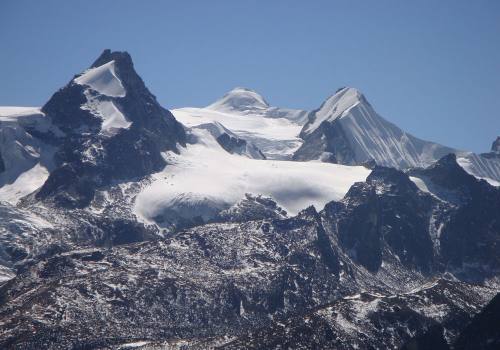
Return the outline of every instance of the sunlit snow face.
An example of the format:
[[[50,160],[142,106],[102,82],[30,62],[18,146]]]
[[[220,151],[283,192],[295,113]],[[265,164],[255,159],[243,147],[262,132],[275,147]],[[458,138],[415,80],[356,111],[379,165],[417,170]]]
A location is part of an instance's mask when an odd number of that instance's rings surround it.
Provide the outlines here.
[[[170,210],[182,199],[195,202],[208,201],[230,205],[235,203],[244,197],[245,193],[261,194],[273,198],[292,215],[312,204],[320,210],[328,201],[341,199],[354,182],[365,180],[370,171],[363,167],[344,166],[335,164],[315,162],[300,162],[251,159],[243,156],[230,154],[220,147],[208,130],[193,130],[199,142],[182,150],[180,156],[170,152],[167,156],[168,165],[163,172],[155,175],[155,181],[136,197],[135,212],[142,218],[149,221],[164,210]],[[188,192],[189,196],[182,196]]]
[[[89,69],[74,80],[77,84],[89,86],[94,90],[103,95],[111,97],[123,97],[127,94],[122,84],[115,71],[115,62],[114,60],[98,67]]]
[[[115,62],[111,61],[96,68],[91,68],[75,79],[75,83],[88,87],[99,94],[97,96],[89,90],[84,91],[87,99],[87,103],[83,104],[81,108],[87,110],[94,115],[102,120],[101,130],[101,134],[110,135],[119,129],[128,128],[131,124],[112,100],[103,100],[99,95],[113,98],[126,97],[126,91],[121,81],[115,71]]]

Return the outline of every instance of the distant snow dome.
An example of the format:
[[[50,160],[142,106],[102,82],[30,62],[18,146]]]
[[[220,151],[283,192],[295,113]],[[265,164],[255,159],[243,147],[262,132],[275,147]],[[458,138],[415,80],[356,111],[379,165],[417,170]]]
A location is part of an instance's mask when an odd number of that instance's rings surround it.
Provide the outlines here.
[[[223,97],[207,107],[208,109],[217,110],[238,110],[261,109],[266,109],[270,107],[266,100],[259,94],[255,91],[251,89],[241,87],[237,87],[232,90],[223,96]]]
[[[122,83],[115,72],[115,61],[113,60],[98,67],[89,69],[80,76],[75,79],[75,82],[80,85],[84,85],[88,86],[99,93],[111,97],[123,97],[126,95],[126,91],[123,86]]]

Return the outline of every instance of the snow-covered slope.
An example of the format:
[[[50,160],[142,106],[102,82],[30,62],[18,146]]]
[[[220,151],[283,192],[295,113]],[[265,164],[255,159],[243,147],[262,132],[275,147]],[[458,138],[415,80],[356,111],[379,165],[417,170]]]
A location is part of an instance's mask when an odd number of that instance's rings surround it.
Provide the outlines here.
[[[87,101],[81,108],[88,111],[95,116],[102,120],[101,129],[101,134],[111,134],[120,129],[128,128],[131,124],[112,100],[105,97],[114,98],[121,98],[126,96],[126,91],[122,83],[115,70],[115,61],[113,60],[100,66],[91,68],[87,70],[81,75],[74,80],[74,83],[88,87],[85,93]]]
[[[13,183],[7,184],[0,188],[0,201],[5,201],[13,204],[17,204],[21,198],[31,193],[40,188],[49,176],[48,168],[38,162],[30,169],[20,174]]]
[[[285,118],[270,118],[257,114],[243,116],[239,114],[229,113],[217,111],[206,108],[181,108],[172,111],[177,120],[188,127],[193,127],[209,123],[218,123],[239,137],[253,144],[260,149],[267,159],[290,159],[294,151],[301,145],[302,141],[298,136],[301,128],[301,126]]]
[[[370,172],[367,168],[360,166],[346,166],[328,163],[263,160],[250,159],[246,157],[226,152],[216,141],[209,131],[202,129],[192,129],[193,136],[197,139],[196,143],[181,149],[180,155],[170,152],[165,155],[168,165],[164,171],[154,175],[154,181],[137,196],[135,212],[147,221],[152,221],[156,218],[174,211],[186,218],[192,218],[200,214],[206,219],[217,211],[228,208],[249,193],[268,196],[276,200],[279,205],[292,214],[314,204],[320,210],[329,201],[342,198],[354,182],[364,181]]]
[[[425,167],[446,154],[456,152],[456,150],[434,143],[421,140],[407,133],[378,115],[362,94],[354,88],[343,88],[324,102],[319,109],[311,113],[310,118],[302,130],[301,135],[305,142],[295,155],[296,160],[303,160],[318,159],[345,164],[360,164],[372,160],[381,165],[402,169],[412,167]]]
[[[169,111],[159,105],[136,72],[129,54],[105,50],[89,69],[69,81],[41,109],[8,107],[0,110],[0,202],[0,347],[29,349],[150,347],[159,348],[274,348],[283,343],[292,348],[401,348],[428,333],[445,347],[498,289],[500,265],[500,190],[467,174],[486,168],[482,161],[498,159],[497,148],[475,159],[472,154],[447,155],[429,167],[405,171],[375,165],[359,166],[368,153],[395,167],[419,166],[431,162],[445,147],[416,139],[378,116],[358,91],[345,88],[312,113],[274,108],[253,90],[237,88],[209,107],[175,110],[181,125]],[[491,167],[482,177],[493,178],[497,168]]]
[[[32,192],[40,187],[48,176],[49,170],[53,167],[52,156],[55,149],[32,135],[35,133],[52,131],[53,135],[62,133],[51,125],[50,121],[39,108],[29,107],[0,107],[0,200],[16,204],[20,198]]]
[[[189,127],[215,122],[219,123],[242,139],[246,140],[258,147],[268,159],[290,159],[295,150],[300,147],[302,140],[299,136],[300,131],[307,118],[307,111],[271,107],[261,95],[251,89],[243,88],[235,88],[214,103],[204,108],[182,108],[171,111],[180,122]]]
[[[495,186],[500,186],[500,158],[487,158],[483,156],[472,153],[469,153],[461,157],[457,158],[458,162],[463,169],[470,174],[480,179],[484,179],[492,185]]]
[[[115,71],[115,61],[114,60],[97,67],[88,69],[74,81],[78,84],[85,85],[90,87],[94,90],[103,95],[114,97],[123,97],[127,94],[122,84]]]
[[[500,181],[500,161],[496,159],[483,157],[469,152],[462,151],[420,139],[408,133],[381,117],[373,108],[360,91],[353,88],[347,87],[339,90],[322,104],[320,108],[312,112],[309,116],[309,120],[304,126],[300,134],[304,142],[294,155],[294,160],[319,160],[343,164],[361,164],[372,161],[379,165],[402,169],[428,166],[447,154],[453,153],[461,158],[460,164],[469,172],[479,178],[485,178],[494,184]]]
[[[230,153],[234,153],[246,156],[250,158],[257,159],[264,159],[266,158],[260,150],[252,143],[241,138],[218,122],[214,121],[214,122],[193,126],[193,128],[198,129],[203,129],[208,131],[218,142],[224,149]]]
[[[302,125],[307,121],[307,111],[269,106],[271,105],[258,93],[252,89],[240,87],[236,87],[227,93],[217,101],[206,107],[208,109],[223,112],[244,115],[259,115],[268,118],[284,118]]]

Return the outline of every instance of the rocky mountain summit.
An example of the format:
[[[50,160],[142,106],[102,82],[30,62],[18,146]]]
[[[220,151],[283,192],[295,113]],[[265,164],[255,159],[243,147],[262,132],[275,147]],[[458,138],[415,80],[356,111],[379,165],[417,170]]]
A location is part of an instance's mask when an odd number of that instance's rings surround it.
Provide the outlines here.
[[[206,108],[165,109],[142,82],[128,53],[105,50],[89,68],[75,76],[41,108],[0,107],[0,348],[11,349],[417,349],[493,349],[498,347],[498,293],[500,289],[500,188],[495,185],[497,141],[489,154],[476,155],[420,140],[379,116],[358,89],[342,88],[314,112],[272,107],[260,94],[248,88],[236,88]]]
[[[492,152],[496,153],[500,153],[500,137],[499,135],[493,143],[491,149]]]
[[[107,185],[114,181],[122,181],[147,175],[160,170],[167,165],[160,153],[169,150],[177,150],[177,144],[184,145],[186,137],[183,128],[175,119],[170,112],[159,105],[155,97],[151,94],[135,71],[130,56],[126,53],[112,52],[105,50],[88,71],[77,77],[56,93],[42,108],[42,112],[49,118],[53,125],[63,132],[64,136],[56,138],[51,134],[37,135],[42,139],[55,145],[58,149],[54,157],[55,167],[45,183],[35,195],[37,200],[51,200],[56,206],[71,207],[85,207],[92,201],[96,188]]]

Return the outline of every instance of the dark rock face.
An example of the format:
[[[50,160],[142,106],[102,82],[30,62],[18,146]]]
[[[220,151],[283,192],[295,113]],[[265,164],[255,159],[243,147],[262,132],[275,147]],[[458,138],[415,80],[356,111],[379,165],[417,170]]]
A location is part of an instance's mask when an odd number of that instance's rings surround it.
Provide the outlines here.
[[[410,172],[410,174],[421,175],[427,177],[432,180],[432,183],[450,191],[454,191],[461,195],[466,196],[461,200],[465,200],[472,195],[478,180],[464,171],[457,162],[455,154],[448,154],[431,166],[425,169],[416,169]]]
[[[135,71],[130,56],[126,53],[105,50],[91,67],[98,67],[113,60],[116,72],[127,93],[124,97],[99,96],[97,92],[90,90],[89,94],[94,94],[98,100],[112,100],[116,106],[131,123],[130,127],[121,129],[113,135],[100,135],[101,120],[86,109],[80,107],[87,102],[84,86],[78,84],[73,80],[65,87],[56,93],[42,109],[65,135],[59,142],[59,149],[56,155],[57,167],[42,188],[36,195],[36,199],[53,201],[55,205],[70,208],[79,208],[87,206],[93,198],[95,189],[115,181],[139,178],[160,170],[167,165],[160,153],[169,150],[177,151],[177,144],[185,145],[186,136],[182,125],[178,123],[170,112],[160,106]]]
[[[318,248],[317,221],[306,213],[299,218],[277,222],[269,222],[265,229],[260,222],[221,226],[209,225],[179,233],[166,240],[128,245],[110,250],[94,249],[89,251],[60,254],[37,261],[0,291],[0,319],[9,321],[2,327],[1,348],[41,346],[47,348],[89,345],[100,339],[112,339],[115,343],[127,337],[158,339],[168,339],[172,337],[199,337],[232,334],[253,325],[269,323],[269,315],[281,315],[294,310],[302,310],[315,304],[316,297],[330,301],[338,294],[337,279],[331,277],[333,272],[325,263]],[[41,324],[31,311],[20,319],[11,312],[18,307],[13,301],[16,295],[28,296],[29,290],[40,290],[34,298],[22,299],[35,307],[54,306],[54,312],[39,314],[45,320]],[[291,269],[290,261],[301,255],[309,257],[309,261]],[[246,279],[246,270],[253,271],[255,278]],[[37,330],[37,337],[30,335],[34,326]],[[267,248],[263,250],[258,248],[264,241]],[[111,319],[120,320],[115,328]],[[99,316],[104,309],[105,319]],[[27,283],[18,284],[21,279]]]
[[[320,216],[312,207],[293,218],[282,220],[269,220],[232,224],[211,224],[180,232],[167,239],[130,244],[109,249],[95,248],[65,252],[56,252],[21,264],[16,278],[0,288],[1,347],[36,349],[115,347],[130,342],[144,340],[162,346],[162,342],[185,341],[204,349],[213,341],[223,348],[272,348],[277,344],[286,344],[291,349],[316,347],[325,348],[342,346],[347,349],[366,348],[371,344],[381,348],[397,348],[412,340],[413,334],[426,334],[440,320],[450,334],[456,334],[471,314],[477,312],[488,292],[487,288],[441,280],[418,290],[398,295],[386,295],[367,293],[353,294],[361,289],[358,280],[348,273],[354,268],[322,228]],[[434,305],[439,305],[440,312],[432,313]]]
[[[441,299],[444,305],[451,304],[447,296],[455,295],[459,298],[465,297],[458,291],[463,286],[453,286],[453,283],[441,281],[434,286],[426,290],[387,298],[364,293],[340,299],[336,301],[291,317],[285,320],[276,320],[269,325],[256,330],[250,331],[225,345],[221,346],[222,349],[270,349],[280,347],[290,349],[410,349],[449,349],[443,334],[443,327],[432,318],[425,315],[420,309],[429,297]]]
[[[338,235],[340,245],[349,252],[352,258],[371,271],[377,271],[381,264],[384,250],[388,249],[393,254],[407,267],[419,269],[423,272],[429,272],[432,268],[434,260],[433,251],[433,245],[428,231],[429,213],[433,204],[432,198],[418,190],[414,183],[410,181],[407,175],[395,169],[380,167],[375,167],[365,183],[357,183],[353,185],[342,201],[338,203],[332,202],[327,205],[323,213],[327,225],[334,228],[334,234]]]
[[[265,155],[256,147],[253,145],[249,145],[247,141],[243,139],[239,138],[234,135],[230,135],[227,133],[222,133],[216,140],[226,151],[230,153],[243,154],[247,153],[247,148],[252,148],[249,153],[255,158],[266,159]]]
[[[246,194],[244,199],[229,208],[218,213],[212,221],[215,222],[243,222],[255,220],[272,219],[282,219],[287,217],[287,214],[285,210],[278,206],[276,202],[270,198],[260,196],[255,196],[250,194]]]
[[[442,326],[437,324],[433,325],[426,330],[417,335],[403,346],[400,350],[424,350],[428,349],[445,350],[449,350],[450,348],[443,335],[444,330]]]
[[[4,172],[5,170],[5,166],[1,153],[0,154],[0,173]]]
[[[226,133],[220,135],[217,139],[217,141],[224,149],[230,153],[233,153],[233,149],[238,148],[240,148],[246,146],[246,141],[238,138],[232,137]]]
[[[0,235],[0,258],[3,265],[10,266],[18,276],[0,286],[0,348],[116,348],[132,341],[147,341],[160,348],[176,342],[187,342],[194,348],[271,348],[284,343],[289,349],[316,348],[421,348],[431,344],[437,348],[444,346],[443,337],[452,344],[471,319],[495,293],[496,289],[459,281],[484,282],[497,275],[498,210],[499,190],[466,174],[450,155],[428,169],[415,170],[409,174],[425,179],[435,195],[420,191],[406,173],[389,168],[375,166],[365,182],[354,184],[342,201],[329,203],[319,214],[312,206],[291,219],[271,198],[248,195],[239,203],[218,213],[214,223],[192,222],[165,236],[135,220],[129,210],[135,188],[107,187],[94,193],[91,209],[32,208],[37,211],[0,205],[0,215],[11,218],[11,222],[0,221],[0,230],[9,233]],[[73,162],[55,170],[47,182],[73,196],[94,190],[94,179],[104,175],[98,171],[73,189],[73,178],[82,174]],[[462,217],[475,224],[475,241],[469,235]],[[111,206],[95,206],[97,202],[111,200]],[[462,249],[462,253],[454,261],[453,249]],[[39,215],[49,221],[42,228]],[[450,271],[454,276],[452,281],[445,279]],[[96,136],[97,143],[106,141]]]
[[[494,142],[492,144],[491,151],[495,153],[500,154],[500,136],[498,136]]]
[[[500,136],[498,136],[496,140],[492,143],[491,150],[490,152],[486,153],[482,153],[481,156],[488,159],[496,160],[500,161]]]
[[[454,349],[458,350],[473,349],[483,350],[490,349],[500,349],[500,294],[497,294],[484,308],[481,312],[477,314],[461,333],[454,345]]]
[[[307,135],[302,131],[300,137],[304,139],[304,142],[298,150],[293,154],[293,160],[304,161],[314,159],[320,159],[326,162],[329,162],[341,164],[356,164],[356,159],[348,138],[342,128],[341,123],[335,122],[324,122],[312,133]],[[368,159],[358,162],[361,163],[368,160]]]
[[[328,203],[322,213],[325,226],[332,236],[336,236],[341,247],[347,251],[352,259],[373,272],[378,271],[383,261],[394,255],[407,268],[418,270],[425,274],[447,270],[464,279],[477,282],[495,275],[500,267],[499,262],[500,222],[497,217],[500,212],[500,190],[466,173],[457,163],[454,155],[448,155],[427,169],[413,170],[409,175],[421,177],[440,198],[419,190],[405,173],[391,168],[375,167],[364,183],[357,183],[352,186],[342,201]]]
[[[82,133],[97,133],[100,129],[100,120],[87,110],[79,108],[88,101],[84,94],[85,87],[77,84],[71,81],[68,85],[56,92],[46,104],[42,107],[42,111],[51,118],[52,122],[56,125],[65,133],[75,137],[80,137]]]
[[[478,282],[485,276],[493,276],[500,267],[499,253],[500,229],[500,222],[497,217],[500,212],[500,190],[490,185],[485,180],[479,180],[468,174],[457,164],[455,155],[450,154],[427,169],[413,171],[413,173],[427,179],[438,193],[445,193],[445,197],[452,197],[453,205],[448,206],[446,213],[446,219],[440,231],[440,250],[442,262],[448,269],[453,270],[457,273],[461,272],[469,276],[475,276]]]

